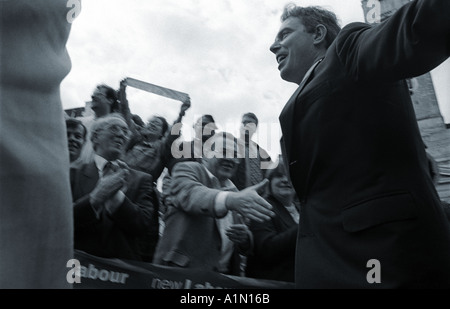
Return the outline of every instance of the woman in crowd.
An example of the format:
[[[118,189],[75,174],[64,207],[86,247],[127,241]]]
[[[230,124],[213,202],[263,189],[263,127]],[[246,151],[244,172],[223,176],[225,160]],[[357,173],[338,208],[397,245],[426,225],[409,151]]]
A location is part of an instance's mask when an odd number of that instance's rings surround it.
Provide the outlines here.
[[[246,272],[246,276],[254,278],[275,280],[279,281],[294,282],[295,251],[299,217],[299,204],[294,190],[289,180],[283,163],[280,156],[277,166],[275,168],[266,170],[266,177],[269,181],[265,198],[271,204],[276,215],[267,222],[261,223],[251,221],[250,226],[254,239],[254,247],[253,254],[248,257]]]

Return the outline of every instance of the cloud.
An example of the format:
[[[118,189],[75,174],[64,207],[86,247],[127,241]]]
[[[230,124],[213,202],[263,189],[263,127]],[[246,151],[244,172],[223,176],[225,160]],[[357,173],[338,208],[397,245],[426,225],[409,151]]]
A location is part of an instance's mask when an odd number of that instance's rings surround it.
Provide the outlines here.
[[[279,113],[297,86],[281,80],[274,56],[269,50],[280,24],[279,18],[285,3],[271,0],[151,0],[120,1],[116,0],[83,1],[83,10],[74,22],[67,46],[72,59],[72,70],[63,82],[61,89],[63,106],[67,108],[84,106],[97,83],[106,83],[118,88],[120,80],[127,76],[188,93],[193,102],[184,119],[185,138],[190,138],[190,129],[196,118],[205,113],[213,114],[219,126],[239,121],[242,114],[249,111],[255,112],[263,123],[277,123]],[[165,116],[170,123],[176,118],[180,103],[129,88],[129,99],[132,112],[140,115],[145,120],[155,114]],[[361,4],[359,0],[345,1],[329,0],[299,1],[298,5],[326,5],[335,10],[343,25],[353,21],[363,21]]]
[[[263,123],[277,123],[278,116],[284,104],[296,86],[285,82],[280,79],[275,60],[269,49],[278,28],[282,5],[272,1],[248,0],[244,1],[226,0],[207,1],[203,0],[182,1],[166,0],[137,0],[125,2],[116,0],[97,0],[83,3],[82,12],[73,25],[68,47],[73,63],[72,71],[62,84],[62,100],[65,108],[84,106],[97,83],[106,83],[117,88],[121,79],[128,76],[187,93],[193,102],[184,119],[186,139],[190,137],[191,124],[202,114],[208,113],[214,115],[219,126],[226,130],[233,122],[237,129],[242,113],[254,111]],[[145,120],[156,114],[164,116],[171,122],[176,118],[180,104],[175,102],[137,90],[129,89],[128,96],[132,112],[140,115]]]

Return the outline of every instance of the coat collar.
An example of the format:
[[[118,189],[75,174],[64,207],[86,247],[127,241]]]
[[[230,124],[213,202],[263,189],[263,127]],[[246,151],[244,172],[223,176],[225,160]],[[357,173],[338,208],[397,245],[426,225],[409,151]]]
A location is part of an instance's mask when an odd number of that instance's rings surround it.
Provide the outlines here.
[[[93,178],[97,180],[98,180],[99,174],[99,172],[95,162],[93,161],[89,163],[84,165],[83,172],[84,175],[89,178]]]
[[[274,206],[276,212],[281,221],[287,226],[291,226],[296,224],[294,220],[289,212],[283,204],[279,202],[276,198],[271,195],[267,198],[267,199],[272,206]]]
[[[78,169],[80,174],[80,178],[77,178],[78,185],[79,185],[81,189],[81,196],[89,193],[94,189],[99,178],[99,174],[98,170],[94,161],[92,161],[92,162],[84,164]]]
[[[302,82],[288,101],[280,114],[279,119],[282,131],[283,136],[281,141],[281,148],[284,153],[283,155],[286,163],[288,166],[291,162],[292,164],[290,156],[292,142],[293,124],[295,112],[296,99],[300,94],[313,77],[314,71],[324,58],[320,58],[319,60],[315,62],[306,74]]]

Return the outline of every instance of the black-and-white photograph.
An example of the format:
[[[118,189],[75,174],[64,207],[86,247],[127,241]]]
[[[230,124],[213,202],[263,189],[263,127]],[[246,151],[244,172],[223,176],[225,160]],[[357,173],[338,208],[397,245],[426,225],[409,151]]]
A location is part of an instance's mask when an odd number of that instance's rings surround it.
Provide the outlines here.
[[[450,0],[439,0],[155,0],[0,0],[0,289],[74,289],[205,290],[180,294],[170,301],[179,304],[276,304],[276,291],[324,289],[450,289],[450,53]],[[213,289],[223,290],[220,294],[205,293]]]

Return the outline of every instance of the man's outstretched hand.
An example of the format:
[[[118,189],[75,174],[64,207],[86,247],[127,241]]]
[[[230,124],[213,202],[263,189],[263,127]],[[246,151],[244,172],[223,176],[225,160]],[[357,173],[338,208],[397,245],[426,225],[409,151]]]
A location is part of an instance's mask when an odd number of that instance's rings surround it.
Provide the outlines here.
[[[264,198],[259,195],[263,192],[269,181],[267,178],[260,183],[250,187],[238,192],[231,192],[227,197],[226,201],[226,205],[227,209],[235,211],[241,214],[245,218],[259,222],[263,222],[268,220],[275,215],[270,204]]]

